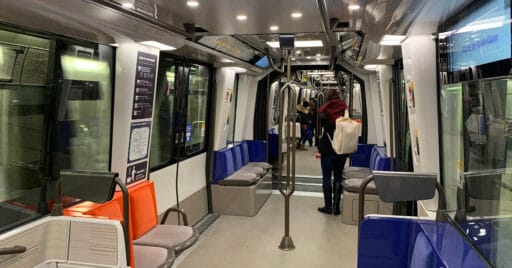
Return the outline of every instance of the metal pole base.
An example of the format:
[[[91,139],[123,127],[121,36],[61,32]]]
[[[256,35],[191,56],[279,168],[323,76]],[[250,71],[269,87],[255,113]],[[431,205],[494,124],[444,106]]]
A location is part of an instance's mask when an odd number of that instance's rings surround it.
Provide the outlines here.
[[[279,249],[286,251],[290,251],[295,249],[295,247],[292,238],[289,236],[283,236],[282,240],[279,246]]]

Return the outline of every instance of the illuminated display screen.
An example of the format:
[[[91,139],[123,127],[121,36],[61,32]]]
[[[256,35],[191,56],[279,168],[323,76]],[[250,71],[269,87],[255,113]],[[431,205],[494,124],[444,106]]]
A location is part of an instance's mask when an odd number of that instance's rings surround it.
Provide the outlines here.
[[[267,56],[263,56],[262,58],[258,60],[255,64],[256,66],[264,69],[268,67],[269,66],[269,62]]]
[[[450,71],[455,71],[500,60],[511,58],[511,46],[510,5],[503,0],[492,0],[480,7],[450,28],[448,32],[440,34],[440,38],[448,37],[448,44],[450,47],[450,57],[449,65]]]

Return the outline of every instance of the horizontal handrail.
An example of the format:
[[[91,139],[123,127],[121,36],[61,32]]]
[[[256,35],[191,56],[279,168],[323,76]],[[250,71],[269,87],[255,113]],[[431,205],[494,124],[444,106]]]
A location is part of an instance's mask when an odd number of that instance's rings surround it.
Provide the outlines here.
[[[12,247],[6,248],[0,248],[0,255],[7,255],[14,254],[18,254],[26,252],[27,248],[23,246],[19,246],[17,245]]]

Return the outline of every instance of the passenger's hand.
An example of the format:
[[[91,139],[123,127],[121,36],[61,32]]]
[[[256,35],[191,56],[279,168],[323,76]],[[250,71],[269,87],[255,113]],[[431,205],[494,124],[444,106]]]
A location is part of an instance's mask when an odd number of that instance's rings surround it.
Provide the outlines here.
[[[321,155],[318,150],[315,152],[315,159],[319,159],[321,156]]]

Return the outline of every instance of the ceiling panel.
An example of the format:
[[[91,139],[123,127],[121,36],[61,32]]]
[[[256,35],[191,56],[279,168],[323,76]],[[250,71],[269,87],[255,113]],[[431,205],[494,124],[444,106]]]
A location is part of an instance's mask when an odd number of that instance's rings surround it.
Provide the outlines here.
[[[183,23],[192,23],[207,30],[213,34],[217,35],[226,34],[253,34],[274,33],[268,28],[272,25],[279,26],[279,32],[284,33],[307,32],[316,32],[323,31],[322,22],[316,0],[288,0],[284,1],[268,0],[198,0],[199,6],[195,8],[188,7],[185,0],[158,0],[158,19],[169,24],[182,27]],[[295,11],[302,12],[303,16],[299,19],[293,19],[290,14]],[[244,21],[238,21],[235,17],[239,14],[245,14],[248,18]]]

